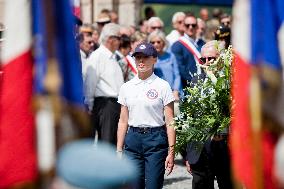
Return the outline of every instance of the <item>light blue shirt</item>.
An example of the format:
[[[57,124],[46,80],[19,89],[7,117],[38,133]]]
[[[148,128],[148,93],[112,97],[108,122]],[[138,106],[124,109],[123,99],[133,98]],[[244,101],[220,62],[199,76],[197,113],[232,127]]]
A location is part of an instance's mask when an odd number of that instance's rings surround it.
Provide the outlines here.
[[[181,80],[181,79],[178,67],[175,56],[171,53],[167,52],[162,53],[164,54],[158,56],[157,61],[157,62],[154,66],[154,72],[157,76],[166,81],[170,84],[171,88],[174,92],[174,90],[181,92],[182,91]]]

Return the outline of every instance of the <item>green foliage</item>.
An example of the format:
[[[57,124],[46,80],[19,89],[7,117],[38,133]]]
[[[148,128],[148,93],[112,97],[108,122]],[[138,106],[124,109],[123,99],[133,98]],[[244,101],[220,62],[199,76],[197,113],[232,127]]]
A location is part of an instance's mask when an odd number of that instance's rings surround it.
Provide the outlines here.
[[[208,77],[204,78],[197,76],[197,82],[184,90],[186,95],[180,106],[180,110],[181,112],[179,116],[175,118],[175,126],[177,134],[176,143],[176,152],[184,148],[188,142],[205,142],[209,138],[215,134],[217,134],[228,128],[230,124],[230,116],[231,118],[230,110],[232,98],[230,94],[231,80],[232,49],[232,48],[230,47],[224,51],[220,56],[212,65],[207,68],[213,74],[207,74]]]

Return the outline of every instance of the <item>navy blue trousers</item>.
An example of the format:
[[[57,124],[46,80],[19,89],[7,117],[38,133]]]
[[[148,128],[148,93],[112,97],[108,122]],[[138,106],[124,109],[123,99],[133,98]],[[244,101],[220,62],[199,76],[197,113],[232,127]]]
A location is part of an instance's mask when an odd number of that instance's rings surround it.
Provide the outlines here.
[[[161,129],[150,130],[146,132],[140,132],[130,127],[126,135],[125,142],[125,154],[132,160],[133,160],[136,165],[139,172],[139,178],[134,188],[137,189],[145,189],[143,188],[152,189],[159,189],[163,187],[164,176],[165,170],[165,162],[168,152],[168,141],[166,132],[165,127],[160,127]]]

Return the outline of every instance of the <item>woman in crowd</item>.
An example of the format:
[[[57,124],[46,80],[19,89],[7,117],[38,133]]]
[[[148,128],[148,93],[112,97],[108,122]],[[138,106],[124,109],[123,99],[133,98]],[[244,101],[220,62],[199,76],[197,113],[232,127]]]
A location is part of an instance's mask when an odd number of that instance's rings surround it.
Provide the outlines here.
[[[148,189],[158,189],[163,187],[165,168],[165,166],[169,175],[174,167],[174,156],[175,134],[174,128],[171,124],[173,120],[173,105],[174,97],[171,89],[168,83],[158,77],[153,73],[158,54],[155,48],[152,44],[144,42],[137,46],[133,54],[138,72],[138,75],[123,85],[120,90],[118,101],[121,105],[121,112],[118,126],[117,141],[117,152],[120,153],[124,152],[127,155],[135,162],[139,171],[139,178],[135,187],[139,189],[147,188]]]
[[[154,73],[159,77],[167,81],[170,85],[173,92],[173,94],[175,98],[175,102],[178,103],[179,102],[180,94],[182,93],[182,89],[180,75],[178,67],[175,56],[171,53],[166,51],[168,42],[167,41],[164,33],[160,30],[155,30],[155,31],[151,33],[148,37],[148,41],[155,47],[158,53],[157,62],[154,67]],[[175,106],[176,110],[178,110],[178,106]]]

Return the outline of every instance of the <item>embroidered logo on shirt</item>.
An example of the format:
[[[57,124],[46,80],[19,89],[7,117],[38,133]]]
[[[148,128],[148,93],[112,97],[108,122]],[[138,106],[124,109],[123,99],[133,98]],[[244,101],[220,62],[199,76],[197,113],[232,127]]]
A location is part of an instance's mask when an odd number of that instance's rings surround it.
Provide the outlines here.
[[[155,89],[151,89],[146,93],[148,94],[146,94],[149,99],[156,99],[158,97],[158,93]]]
[[[143,44],[138,48],[143,49],[145,49],[147,47]]]

